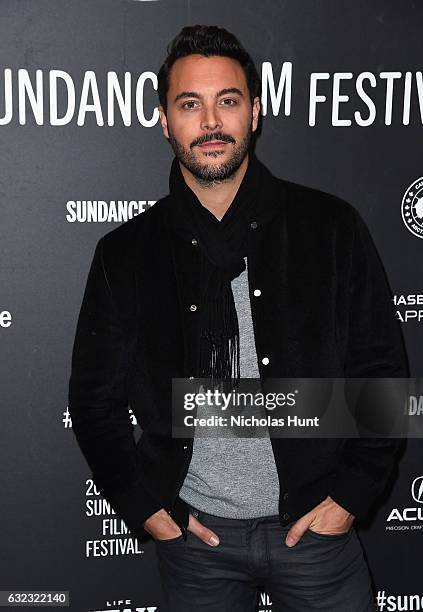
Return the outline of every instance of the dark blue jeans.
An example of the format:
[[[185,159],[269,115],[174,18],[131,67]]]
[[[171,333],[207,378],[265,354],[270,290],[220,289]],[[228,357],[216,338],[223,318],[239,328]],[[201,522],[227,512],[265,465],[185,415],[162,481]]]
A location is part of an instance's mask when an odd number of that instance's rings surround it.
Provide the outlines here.
[[[164,609],[168,612],[255,612],[258,608],[258,589],[264,589],[272,601],[272,612],[309,612],[313,611],[338,612],[371,612],[377,609],[374,602],[368,569],[354,525],[346,534],[324,535],[307,530],[299,542],[291,548],[285,545],[284,540],[292,523],[282,528],[277,515],[253,519],[231,519],[214,516],[191,507],[191,513],[219,536],[220,544],[216,547],[209,546],[189,531],[186,542],[181,536],[167,540],[155,540],[160,575],[166,604]]]

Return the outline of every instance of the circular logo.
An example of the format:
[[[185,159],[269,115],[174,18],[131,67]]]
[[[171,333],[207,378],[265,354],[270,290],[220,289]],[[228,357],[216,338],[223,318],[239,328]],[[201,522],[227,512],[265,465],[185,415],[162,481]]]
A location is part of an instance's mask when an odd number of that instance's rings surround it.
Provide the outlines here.
[[[401,210],[402,218],[409,231],[419,238],[423,238],[423,177],[420,177],[410,185],[403,196]]]

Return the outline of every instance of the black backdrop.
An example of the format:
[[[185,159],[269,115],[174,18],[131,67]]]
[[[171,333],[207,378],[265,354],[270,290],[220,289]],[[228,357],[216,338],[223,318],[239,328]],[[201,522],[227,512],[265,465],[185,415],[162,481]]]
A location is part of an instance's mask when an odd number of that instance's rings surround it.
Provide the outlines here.
[[[0,0],[0,179],[1,201],[0,244],[0,321],[2,438],[0,590],[62,589],[70,591],[71,611],[130,610],[160,611],[162,598],[152,542],[143,545],[133,540],[97,495],[84,460],[75,443],[66,403],[72,341],[88,268],[98,238],[133,214],[140,214],[166,193],[172,151],[162,134],[157,112],[156,74],[165,55],[165,46],[183,25],[199,23],[222,25],[235,33],[254,57],[263,81],[263,126],[256,153],[277,176],[340,195],[357,207],[368,224],[385,265],[394,293],[414,376],[421,376],[423,298],[422,277],[422,203],[418,179],[423,175],[422,153],[423,91],[421,53],[423,7],[416,0],[384,1],[242,0],[224,1],[176,0]],[[372,570],[379,610],[423,610],[420,556],[423,521],[423,499],[418,493],[423,471],[420,439],[410,440],[382,506],[370,524],[358,530]],[[127,104],[119,106],[112,86],[120,86],[123,97],[127,83]],[[257,609],[271,610],[271,602],[263,593]]]

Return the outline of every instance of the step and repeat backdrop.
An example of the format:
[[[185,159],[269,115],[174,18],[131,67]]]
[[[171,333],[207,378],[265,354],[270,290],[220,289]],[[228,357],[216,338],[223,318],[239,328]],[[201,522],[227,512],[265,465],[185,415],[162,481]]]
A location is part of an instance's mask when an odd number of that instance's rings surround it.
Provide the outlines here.
[[[66,403],[72,345],[83,292],[96,241],[107,232],[146,210],[167,193],[172,150],[162,134],[157,106],[157,72],[166,54],[166,46],[185,24],[221,25],[234,33],[251,53],[262,79],[262,127],[256,149],[257,156],[279,177],[336,194],[353,204],[366,220],[385,265],[406,342],[413,376],[422,376],[423,318],[423,85],[421,53],[423,6],[414,0],[394,0],[321,2],[314,0],[242,0],[205,2],[200,0],[0,0],[0,191],[1,195],[0,254],[1,462],[1,533],[0,590],[68,590],[72,612],[133,611],[161,612],[163,602],[153,542],[139,543],[97,491],[74,437]],[[378,511],[358,531],[371,569],[377,610],[423,610],[421,567],[423,516],[423,443],[410,438]],[[263,591],[258,596],[257,611],[272,611],[271,596]],[[140,430],[129,408],[136,437]]]

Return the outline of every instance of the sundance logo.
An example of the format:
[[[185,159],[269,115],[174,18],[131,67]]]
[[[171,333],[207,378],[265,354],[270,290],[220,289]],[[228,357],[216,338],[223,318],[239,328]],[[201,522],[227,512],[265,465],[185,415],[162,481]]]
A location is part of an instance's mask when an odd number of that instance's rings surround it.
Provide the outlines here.
[[[69,223],[78,222],[82,223],[91,222],[97,223],[101,222],[125,222],[140,214],[152,206],[156,200],[143,200],[139,201],[133,200],[112,200],[107,202],[102,200],[78,200],[76,201],[68,201],[66,205],[67,212],[66,219]]]
[[[411,497],[416,503],[421,505],[399,509],[400,508],[393,508],[390,513],[387,519],[387,523],[394,521],[399,523],[399,525],[386,526],[386,530],[410,530],[423,529],[423,476],[418,476],[413,481],[411,485]],[[415,522],[422,522],[422,524],[416,525]]]

